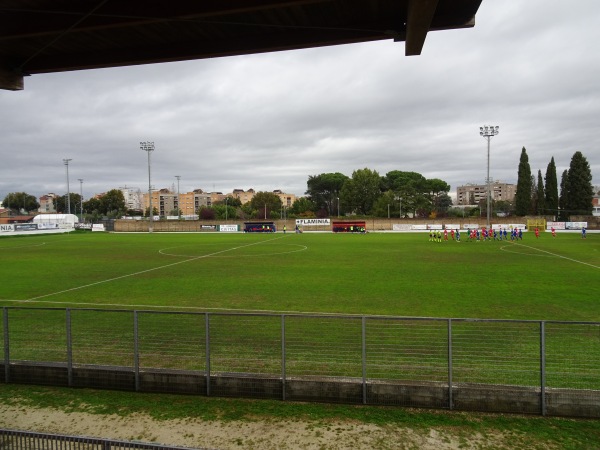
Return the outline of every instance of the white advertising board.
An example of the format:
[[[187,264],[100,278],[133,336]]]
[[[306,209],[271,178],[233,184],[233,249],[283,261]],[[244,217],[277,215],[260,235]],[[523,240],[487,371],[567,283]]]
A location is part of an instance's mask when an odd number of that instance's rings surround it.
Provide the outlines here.
[[[13,232],[14,230],[14,225],[12,224],[0,224],[0,232]]]
[[[104,224],[93,224],[92,227],[92,232],[96,232],[103,231],[101,232],[105,231],[105,229]]]
[[[301,226],[328,226],[331,224],[330,219],[296,219],[296,225]]]
[[[238,225],[234,224],[226,224],[224,225],[219,225],[219,231],[222,232],[235,232],[239,231],[239,229]]]

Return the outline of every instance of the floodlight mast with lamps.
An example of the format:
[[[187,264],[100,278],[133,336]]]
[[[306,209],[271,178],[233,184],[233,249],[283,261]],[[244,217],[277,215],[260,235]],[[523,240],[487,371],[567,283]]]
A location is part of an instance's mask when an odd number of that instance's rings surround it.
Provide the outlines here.
[[[67,213],[70,214],[70,196],[69,177],[69,171],[68,169],[69,163],[72,159],[70,158],[68,159],[63,159],[63,162],[66,167],[66,171],[67,189]]]
[[[83,221],[83,187],[82,189],[83,182],[83,178],[82,180],[81,178],[77,180],[80,182],[80,213],[81,217],[80,220]]]
[[[499,126],[489,126],[485,125],[482,127],[480,127],[480,135],[487,139],[487,177],[486,181],[487,185],[487,229],[490,230],[491,216],[491,198],[490,175],[490,142],[491,138],[499,133]]]
[[[180,197],[180,180],[181,176],[180,175],[176,175],[175,177],[177,180],[177,194],[178,204],[177,208],[178,214],[179,219],[181,219]]]
[[[149,219],[148,232],[152,234],[153,228],[152,194],[151,181],[151,152],[155,150],[154,142],[146,141],[140,143],[140,149],[146,151],[148,156],[148,174],[149,184],[148,189],[149,211]]]

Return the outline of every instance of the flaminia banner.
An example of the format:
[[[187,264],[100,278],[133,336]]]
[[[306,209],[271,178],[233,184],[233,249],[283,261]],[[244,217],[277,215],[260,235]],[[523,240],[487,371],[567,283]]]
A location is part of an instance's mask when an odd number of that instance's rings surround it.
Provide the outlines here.
[[[296,219],[296,225],[307,226],[328,226],[332,223],[330,223],[330,219]]]

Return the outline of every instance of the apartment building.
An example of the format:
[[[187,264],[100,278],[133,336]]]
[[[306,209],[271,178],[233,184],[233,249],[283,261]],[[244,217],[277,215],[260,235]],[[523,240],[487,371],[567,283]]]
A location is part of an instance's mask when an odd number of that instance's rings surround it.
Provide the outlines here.
[[[176,210],[181,209],[181,215],[192,215],[197,214],[198,209],[203,206],[212,206],[211,194],[205,193],[199,188],[191,192],[177,194],[177,193],[165,188],[152,192],[152,207],[158,211],[158,215],[164,217],[172,214]],[[148,194],[143,194],[143,199],[144,211],[148,208],[149,204],[148,199]]]
[[[44,213],[55,213],[56,211],[54,201],[57,195],[53,193],[48,193],[39,197],[39,201],[40,205],[37,212]]]
[[[457,205],[474,205],[486,199],[488,186],[485,184],[473,184],[471,183],[457,188]],[[493,201],[514,201],[516,193],[516,184],[510,184],[499,181],[495,181],[490,183],[491,196]]]
[[[143,210],[142,194],[140,188],[130,188],[126,187],[120,187],[119,189],[123,194],[125,202],[126,209],[131,210]]]

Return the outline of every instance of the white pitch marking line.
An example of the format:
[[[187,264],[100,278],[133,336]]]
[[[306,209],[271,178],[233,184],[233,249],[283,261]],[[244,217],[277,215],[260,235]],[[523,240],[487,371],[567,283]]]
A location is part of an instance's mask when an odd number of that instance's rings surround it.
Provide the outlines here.
[[[282,237],[277,237],[266,241],[260,241],[220,251],[211,254],[203,255],[157,267],[137,272],[92,283],[60,291],[31,298],[24,301],[27,302],[35,301],[39,299],[69,292],[101,284],[138,275],[170,267],[184,263],[204,258],[251,246],[284,238]]]
[[[521,246],[535,250],[546,253],[555,257],[556,257],[568,260],[573,262],[583,264],[600,270],[600,266],[598,266],[571,258],[557,254],[544,250],[518,243],[514,243],[513,245],[517,245]]]
[[[42,242],[44,243],[37,244],[25,245],[10,247],[0,247],[0,250],[9,250],[21,248],[38,247],[44,245],[46,245],[46,242]]]

